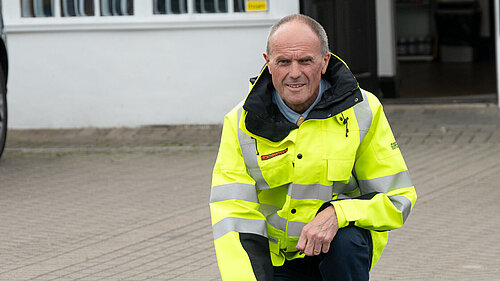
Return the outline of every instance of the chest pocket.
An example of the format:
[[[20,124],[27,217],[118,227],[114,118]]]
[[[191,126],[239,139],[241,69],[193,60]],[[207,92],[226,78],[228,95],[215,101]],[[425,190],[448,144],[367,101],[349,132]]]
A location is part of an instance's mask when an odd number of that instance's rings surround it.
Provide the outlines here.
[[[348,183],[352,172],[355,158],[349,159],[327,159],[327,179],[330,181],[337,182]]]
[[[243,158],[249,174],[255,181],[257,190],[263,190],[282,186],[291,182],[293,170],[293,168],[288,160],[288,148],[283,148],[268,154],[263,155],[257,152],[256,140],[246,134],[240,130],[238,130],[238,137]]]
[[[282,186],[288,184],[292,182],[293,174],[293,166],[289,156],[288,148],[283,148],[269,154],[260,155],[259,162],[261,171],[264,179],[268,183],[269,188],[273,188]],[[273,156],[270,159],[269,156]]]

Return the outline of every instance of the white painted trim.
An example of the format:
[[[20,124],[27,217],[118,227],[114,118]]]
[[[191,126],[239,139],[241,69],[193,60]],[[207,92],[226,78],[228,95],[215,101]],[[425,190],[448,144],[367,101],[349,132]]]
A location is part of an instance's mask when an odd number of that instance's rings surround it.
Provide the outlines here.
[[[496,64],[497,82],[496,80],[497,86],[497,98],[499,108],[500,106],[500,6],[499,1],[494,1],[495,8],[494,16],[495,14],[495,34],[496,56]]]
[[[376,16],[377,32],[378,74],[379,77],[392,77],[396,76],[396,45],[395,34],[394,11],[394,5],[393,1],[381,0],[376,0]]]
[[[227,1],[228,13],[234,13],[234,2],[232,1]]]
[[[100,16],[101,11],[100,4],[100,0],[94,0],[94,17],[96,17]]]
[[[124,16],[116,17],[73,17],[52,19],[44,18],[23,18],[19,21],[5,26],[5,33],[43,32],[64,31],[119,30],[136,30],[145,29],[149,30],[158,29],[191,29],[214,28],[230,28],[270,26],[281,17],[263,17],[258,15],[250,14],[243,16],[236,16],[231,14],[225,15],[201,15],[155,15],[146,19],[138,17],[128,17]]]
[[[53,1],[54,5],[53,10],[54,8],[54,13],[55,17],[61,17],[61,2],[59,1]]]

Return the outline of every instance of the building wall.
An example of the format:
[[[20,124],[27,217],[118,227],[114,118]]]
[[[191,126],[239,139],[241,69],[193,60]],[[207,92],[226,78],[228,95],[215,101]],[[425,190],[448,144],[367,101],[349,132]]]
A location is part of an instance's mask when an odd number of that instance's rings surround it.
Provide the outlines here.
[[[264,63],[263,55],[268,27],[284,15],[298,12],[298,1],[284,0],[268,1],[268,12],[213,14],[151,15],[151,4],[143,0],[135,1],[136,15],[127,17],[43,18],[20,18],[19,1],[4,0],[3,5],[10,62],[8,103],[9,103],[9,128],[49,128],[131,126],[162,124],[206,124],[222,122],[224,114],[245,97],[248,89],[248,78],[257,74]]]

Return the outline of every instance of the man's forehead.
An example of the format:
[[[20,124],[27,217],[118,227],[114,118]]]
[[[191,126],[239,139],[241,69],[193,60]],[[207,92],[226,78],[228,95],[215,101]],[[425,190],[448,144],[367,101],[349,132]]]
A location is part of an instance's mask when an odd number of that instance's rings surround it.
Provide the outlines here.
[[[319,38],[307,24],[299,21],[292,22],[286,23],[278,28],[273,35],[269,38],[269,42],[270,46],[273,51],[285,52],[290,54],[300,52],[312,52],[321,51],[321,46]]]
[[[299,59],[314,58],[318,53],[318,48],[312,48],[311,44],[303,45],[299,45],[289,46],[285,44],[281,45],[277,44],[273,46],[273,57],[277,59],[282,58]]]
[[[317,37],[311,27],[304,22],[297,20],[296,20],[282,24],[279,28],[275,30],[274,34],[271,35],[269,39],[272,40],[280,39],[284,36],[288,36],[291,35],[297,37],[306,37],[313,36]]]

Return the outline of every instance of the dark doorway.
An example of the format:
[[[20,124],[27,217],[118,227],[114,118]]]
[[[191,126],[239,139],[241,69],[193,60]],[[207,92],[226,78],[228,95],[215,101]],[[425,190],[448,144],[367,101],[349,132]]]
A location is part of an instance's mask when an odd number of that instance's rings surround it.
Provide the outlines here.
[[[397,77],[388,91],[378,76],[377,69],[376,6],[375,0],[301,0],[301,12],[314,18],[324,26],[330,41],[330,49],[344,60],[358,79],[362,87],[373,92],[383,98],[396,98],[387,101],[406,102],[450,102],[497,102],[494,25],[494,0],[462,0],[458,1],[418,0],[395,0],[394,5],[395,25],[397,45]]]
[[[399,97],[405,99],[417,101],[441,100],[456,102],[482,102],[497,103],[494,25],[494,10],[493,0],[472,1],[449,1],[440,3],[434,0],[412,1],[396,0],[396,30],[398,55]]]
[[[330,50],[344,60],[356,77],[362,87],[374,93],[378,93],[377,53],[375,0],[309,0],[307,1],[301,0],[301,13],[309,16],[315,19],[324,27],[329,39]]]

